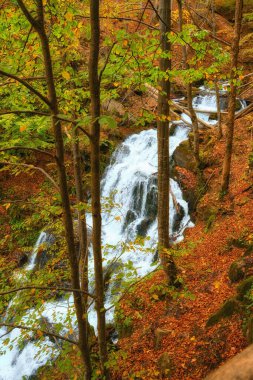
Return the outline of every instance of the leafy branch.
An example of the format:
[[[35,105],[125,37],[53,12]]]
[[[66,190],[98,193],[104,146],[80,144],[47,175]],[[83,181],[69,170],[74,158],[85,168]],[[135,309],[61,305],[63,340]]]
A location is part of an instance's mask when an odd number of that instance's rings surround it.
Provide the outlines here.
[[[79,345],[77,344],[79,343],[69,338],[59,335],[55,333],[43,330],[42,330],[39,328],[35,329],[37,328],[28,327],[23,325],[18,325],[6,323],[0,323],[0,327],[9,327],[13,329],[17,328],[23,330],[30,331],[34,332],[38,334],[38,333],[42,334],[46,336],[50,336],[55,338],[63,340],[75,345]]]

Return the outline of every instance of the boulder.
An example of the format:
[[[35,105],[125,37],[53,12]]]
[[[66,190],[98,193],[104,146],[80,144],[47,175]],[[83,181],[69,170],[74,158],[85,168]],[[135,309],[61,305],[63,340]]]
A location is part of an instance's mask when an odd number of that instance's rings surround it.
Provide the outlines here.
[[[238,282],[239,281],[252,275],[253,267],[253,257],[244,257],[232,263],[229,270],[229,278],[232,283]]]
[[[178,146],[174,152],[172,157],[176,166],[178,166],[195,173],[196,171],[196,165],[193,153],[190,147],[189,142],[187,139],[186,141],[184,141]]]
[[[153,221],[153,220],[149,218],[146,218],[142,220],[141,223],[138,224],[136,228],[137,235],[144,237],[146,236],[148,229],[152,223]]]
[[[253,368],[252,364],[253,360],[253,345],[251,345],[244,350],[228,361],[223,365],[215,371],[206,377],[205,380],[253,380]]]

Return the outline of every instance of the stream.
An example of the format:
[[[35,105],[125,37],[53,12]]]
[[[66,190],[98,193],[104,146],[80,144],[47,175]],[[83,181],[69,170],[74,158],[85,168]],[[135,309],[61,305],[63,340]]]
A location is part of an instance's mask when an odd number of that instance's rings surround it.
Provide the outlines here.
[[[105,172],[101,183],[103,208],[102,223],[102,234],[105,272],[111,271],[111,280],[106,292],[106,308],[110,308],[114,300],[120,293],[120,283],[123,271],[128,280],[143,276],[154,269],[153,265],[157,242],[157,131],[152,128],[130,136],[120,144],[111,157],[111,161]],[[13,329],[8,335],[6,328],[0,328],[0,335],[0,380],[17,380],[28,379],[35,374],[38,368],[55,359],[59,353],[59,344],[47,338],[38,346],[31,331],[24,341],[19,329]],[[76,322],[73,309],[73,296],[60,300],[46,302],[37,310],[29,309],[22,317],[18,324],[29,325],[35,318],[39,320],[46,320],[50,326],[61,322],[67,328],[61,330],[61,334],[67,333],[71,327],[76,331]],[[188,213],[188,206],[176,181],[170,178],[170,188],[177,201],[177,208],[173,203],[172,197],[170,194],[170,236],[173,241],[182,241],[185,228],[193,226]],[[173,134],[170,138],[170,157],[181,142],[187,139],[189,129],[183,122],[179,122]],[[27,272],[34,270],[38,251],[41,244],[50,244],[52,236],[42,231],[32,251],[29,262],[23,270]],[[195,107],[209,107],[212,112],[216,107],[215,95],[210,94],[198,96],[194,100]],[[92,306],[89,312],[89,322],[96,327],[96,313]],[[18,303],[18,294],[11,299],[5,318],[8,314],[8,309]],[[93,263],[92,254],[89,255],[90,278],[93,279]],[[113,321],[113,306],[107,314],[107,321]],[[208,122],[208,114],[200,114],[198,115]],[[87,214],[87,223],[91,226],[91,216]],[[10,340],[12,348],[6,344],[6,339]]]

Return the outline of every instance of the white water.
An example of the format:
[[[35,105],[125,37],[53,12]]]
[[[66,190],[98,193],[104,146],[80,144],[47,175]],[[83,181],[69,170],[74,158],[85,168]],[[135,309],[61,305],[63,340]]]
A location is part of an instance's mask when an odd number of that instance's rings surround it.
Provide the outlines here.
[[[155,130],[148,130],[128,137],[118,148],[112,156],[111,163],[107,169],[102,182],[102,196],[107,204],[107,209],[103,214],[103,239],[104,249],[107,253],[104,265],[108,266],[115,257],[119,256],[123,266],[131,260],[138,276],[142,276],[149,272],[153,259],[157,241],[157,224],[155,207],[157,192],[156,182],[157,164],[157,141]],[[31,376],[41,366],[57,355],[57,347],[46,338],[39,349],[34,342],[28,342],[21,351],[17,343],[17,339],[21,338],[21,331],[15,328],[11,333],[1,339],[2,344],[6,337],[14,341],[12,350],[7,346],[1,345],[6,352],[0,358],[0,380],[20,380],[25,376]],[[73,313],[73,297],[69,298],[63,301],[47,302],[38,311],[30,310],[22,318],[24,325],[32,313],[35,318],[46,318],[48,323],[62,323],[67,327],[69,313]],[[177,183],[171,179],[170,183],[171,189],[184,212],[183,218],[177,225],[179,232],[172,230],[177,215],[170,195],[170,233],[171,237],[176,232],[175,239],[180,240],[184,229],[191,225],[188,213],[188,206],[182,197],[182,193]],[[170,151],[171,155],[179,144],[187,138],[188,128],[182,124],[177,127],[175,135],[170,138]],[[144,238],[149,237],[149,240],[145,240],[142,249],[126,249],[122,256],[122,242],[130,242],[135,240],[137,233],[142,234]],[[36,255],[41,244],[46,242],[45,233],[41,233],[27,266],[27,270],[34,270]],[[111,306],[112,298],[110,292],[113,288],[110,284],[106,301],[106,307]],[[95,310],[91,310],[89,314],[89,320],[94,326],[96,322]],[[7,331],[3,327],[0,331],[0,336]],[[112,308],[107,318],[112,318],[113,314]],[[75,329],[75,318],[71,317],[73,327]],[[90,268],[92,265],[92,258],[90,258]],[[13,308],[14,298],[10,304]],[[67,330],[61,332],[66,333]]]
[[[217,125],[217,120],[210,116],[217,113],[217,101],[216,94],[214,90],[208,90],[203,87],[203,94],[196,96],[193,100],[193,108],[204,112],[196,112],[197,117],[202,120],[212,125]],[[220,103],[221,111],[227,111],[228,101],[228,92],[221,90],[220,93]],[[181,115],[183,121],[191,123],[191,118],[185,114]],[[246,104],[245,100],[238,100],[238,107],[245,108]]]

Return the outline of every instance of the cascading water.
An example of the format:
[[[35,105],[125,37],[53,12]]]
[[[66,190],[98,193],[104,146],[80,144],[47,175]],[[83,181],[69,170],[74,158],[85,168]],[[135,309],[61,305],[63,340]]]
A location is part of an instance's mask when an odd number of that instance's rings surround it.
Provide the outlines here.
[[[129,137],[122,143],[114,153],[102,181],[102,196],[106,205],[103,215],[103,239],[104,249],[107,253],[105,257],[105,267],[110,267],[115,261],[115,257],[119,257],[120,267],[130,261],[140,277],[148,272],[153,261],[157,240],[157,139],[155,130],[147,130]],[[20,380],[33,374],[50,359],[59,352],[59,347],[46,338],[39,348],[33,341],[25,342],[21,348],[17,342],[21,335],[20,330],[14,329],[7,335],[13,343],[13,351],[4,346],[4,342],[6,338],[6,328],[1,328],[0,333],[1,352],[5,351],[0,358],[0,380]],[[67,328],[60,333],[66,333],[68,324],[71,323],[74,331],[76,324],[75,318],[69,319],[69,313],[73,307],[73,296],[63,300],[46,302],[39,310],[29,310],[22,318],[20,323],[26,324],[30,317],[46,320],[48,324],[61,323]],[[173,204],[172,196],[170,196],[170,238],[177,240],[182,239],[183,230],[191,224],[187,204],[183,199],[181,190],[176,182],[171,178],[170,183],[171,190],[178,205]],[[183,140],[187,139],[188,129],[185,125],[179,124],[176,129],[174,135],[170,137],[170,156]],[[41,233],[26,269],[33,270],[35,266],[35,259],[40,246],[47,241],[46,233]],[[125,247],[124,243],[134,241],[139,234],[144,240],[144,249],[135,251]],[[216,107],[215,96],[210,98],[202,97],[195,99],[195,107],[200,109],[207,101],[210,108]],[[113,285],[110,285],[107,291],[106,307],[111,306]],[[96,320],[95,311],[91,310],[89,314],[89,321],[94,325]],[[9,305],[6,315],[15,302],[15,296]],[[92,254],[88,263],[92,269]],[[112,308],[108,317],[112,317]],[[87,216],[88,224],[92,224]],[[123,248],[125,254],[120,254]],[[31,338],[33,333],[28,333]]]

